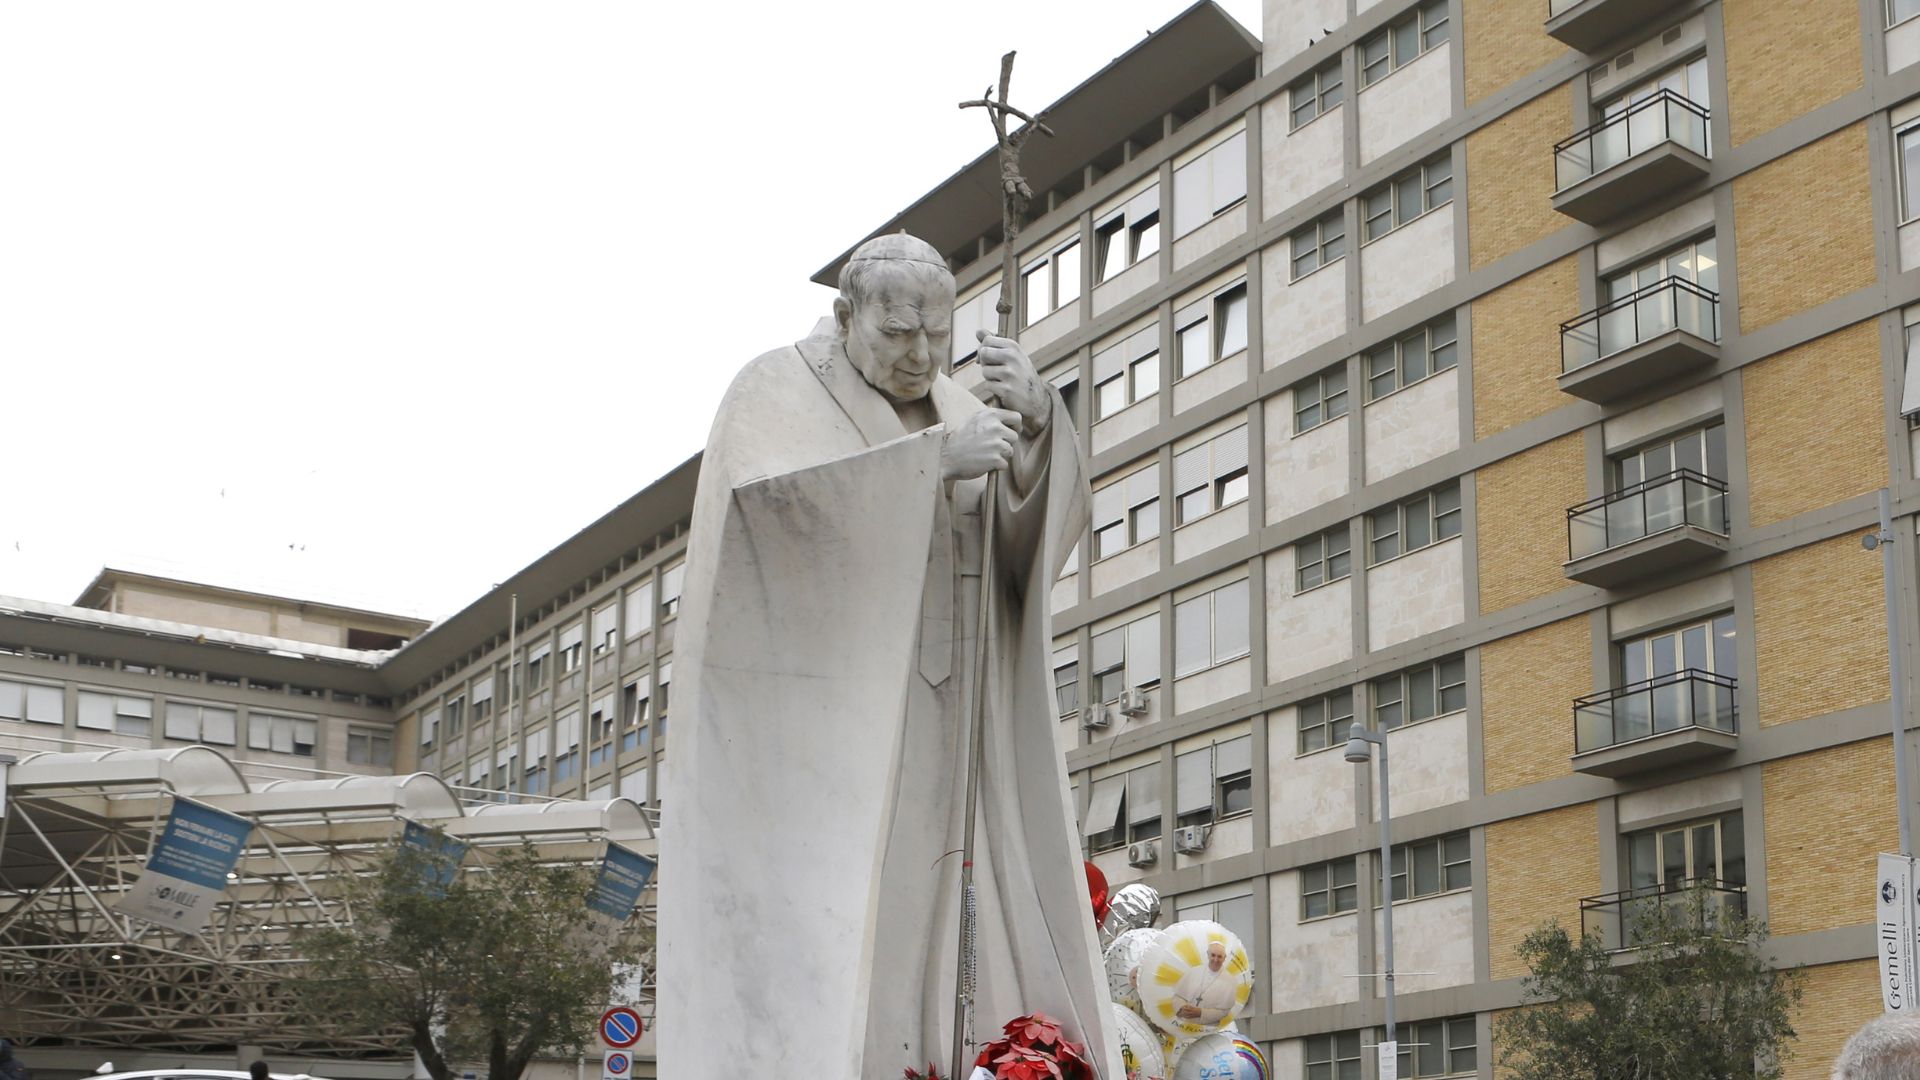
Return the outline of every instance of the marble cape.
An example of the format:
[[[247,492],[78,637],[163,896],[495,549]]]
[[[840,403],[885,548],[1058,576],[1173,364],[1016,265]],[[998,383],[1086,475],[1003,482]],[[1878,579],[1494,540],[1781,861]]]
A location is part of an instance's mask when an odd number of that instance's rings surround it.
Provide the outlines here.
[[[816,329],[814,337],[757,358],[735,378],[719,410],[702,463],[676,654],[679,707],[663,804],[658,1049],[663,1074],[686,1080],[759,1075],[897,1080],[905,1066],[950,1065],[958,923],[965,722],[980,570],[982,479],[942,485],[938,456],[945,427],[986,406],[942,374],[930,394],[941,424],[909,435],[888,401],[861,378],[835,337]],[[1066,780],[1054,740],[1048,590],[1088,518],[1088,482],[1070,425],[1060,422],[1033,440],[999,486],[993,645],[975,866],[980,932],[975,1039],[986,1042],[1014,1015],[1044,1010],[1087,1044],[1104,1080],[1124,1077],[1106,1034],[1110,1011]]]

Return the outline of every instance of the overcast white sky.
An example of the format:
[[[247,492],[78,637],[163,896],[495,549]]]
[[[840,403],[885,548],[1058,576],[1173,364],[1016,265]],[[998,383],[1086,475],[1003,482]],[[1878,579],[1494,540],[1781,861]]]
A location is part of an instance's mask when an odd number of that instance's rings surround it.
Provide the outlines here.
[[[0,12],[0,508],[0,594],[70,603],[103,564],[425,616],[447,617],[699,449],[720,393],[747,359],[805,334],[832,298],[807,276],[991,144],[985,118],[954,106],[995,79],[1000,53],[1016,47],[1015,104],[1047,104],[1186,8],[1188,0],[974,0],[940,7],[889,0],[730,4],[611,2],[102,3],[51,0],[0,5]],[[1260,0],[1221,2],[1257,36]]]

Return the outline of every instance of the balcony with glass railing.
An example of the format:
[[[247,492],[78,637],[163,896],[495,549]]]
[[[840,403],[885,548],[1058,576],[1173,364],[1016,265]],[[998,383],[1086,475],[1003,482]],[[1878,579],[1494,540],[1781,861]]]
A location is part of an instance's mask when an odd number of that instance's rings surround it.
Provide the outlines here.
[[[1651,478],[1567,509],[1569,559],[1564,568],[1567,578],[1610,589],[1652,577],[1727,551],[1728,543],[1727,483],[1696,471],[1685,468]]]
[[[1554,146],[1556,185],[1554,209],[1586,224],[1599,225],[1706,178],[1710,168],[1710,111],[1672,90],[1663,88]]]
[[[1582,773],[1616,778],[1730,752],[1737,746],[1737,681],[1731,676],[1689,667],[1576,699],[1573,704],[1575,739],[1574,769]]]
[[[1644,29],[1650,20],[1672,9],[1671,0],[1548,0],[1548,17],[1545,28],[1548,35],[1577,50],[1590,53],[1638,29]]]
[[[1719,359],[1720,305],[1717,293],[1678,276],[1661,279],[1560,325],[1563,371],[1558,381],[1563,391],[1591,401],[1610,404],[1680,374],[1713,364]]]
[[[1748,909],[1745,884],[1708,878],[1691,878],[1586,898],[1580,901],[1582,932],[1597,937],[1608,951],[1619,952],[1656,943],[1659,908],[1668,916],[1666,925],[1690,926],[1709,931],[1744,917]]]

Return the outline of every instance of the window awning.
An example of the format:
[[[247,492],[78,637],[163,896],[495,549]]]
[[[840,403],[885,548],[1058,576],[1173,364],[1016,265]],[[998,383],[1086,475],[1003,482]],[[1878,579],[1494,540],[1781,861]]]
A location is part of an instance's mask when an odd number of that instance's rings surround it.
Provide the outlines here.
[[[1087,819],[1083,831],[1089,836],[1111,831],[1117,827],[1125,785],[1125,774],[1095,781],[1092,788]]]

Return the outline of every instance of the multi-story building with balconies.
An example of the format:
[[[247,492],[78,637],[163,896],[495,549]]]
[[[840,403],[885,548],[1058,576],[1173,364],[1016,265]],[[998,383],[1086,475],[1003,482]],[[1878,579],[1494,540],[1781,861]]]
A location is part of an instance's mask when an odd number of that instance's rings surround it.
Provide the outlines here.
[[[1354,725],[1388,733],[1392,762],[1394,910],[1404,1077],[1492,1076],[1492,1017],[1520,1002],[1518,941],[1546,918],[1612,936],[1649,895],[1697,881],[1771,925],[1777,962],[1807,969],[1791,1076],[1822,1076],[1843,1038],[1879,1009],[1872,936],[1874,854],[1897,848],[1882,562],[1856,539],[1876,527],[1876,489],[1891,488],[1897,535],[1915,535],[1920,451],[1903,416],[1920,402],[1905,385],[1910,328],[1920,316],[1920,5],[1906,0],[1267,0],[1262,42],[1202,0],[1055,104],[1025,163],[1040,197],[1020,242],[1019,337],[1070,405],[1093,475],[1093,521],[1053,595],[1056,728],[1091,857],[1115,884],[1142,879],[1165,894],[1167,918],[1214,917],[1244,938],[1260,972],[1247,1033],[1268,1047],[1278,1078],[1369,1078],[1382,1008],[1375,774],[1338,752]],[[678,586],[697,462],[689,462],[463,611],[347,681],[391,696],[397,758],[475,788],[657,800],[667,739]],[[971,382],[970,330],[992,323],[1000,266],[995,164],[985,154],[874,232],[913,231],[949,254],[958,282],[955,377]],[[1909,671],[1920,631],[1914,548],[1896,543],[1898,620]]]

